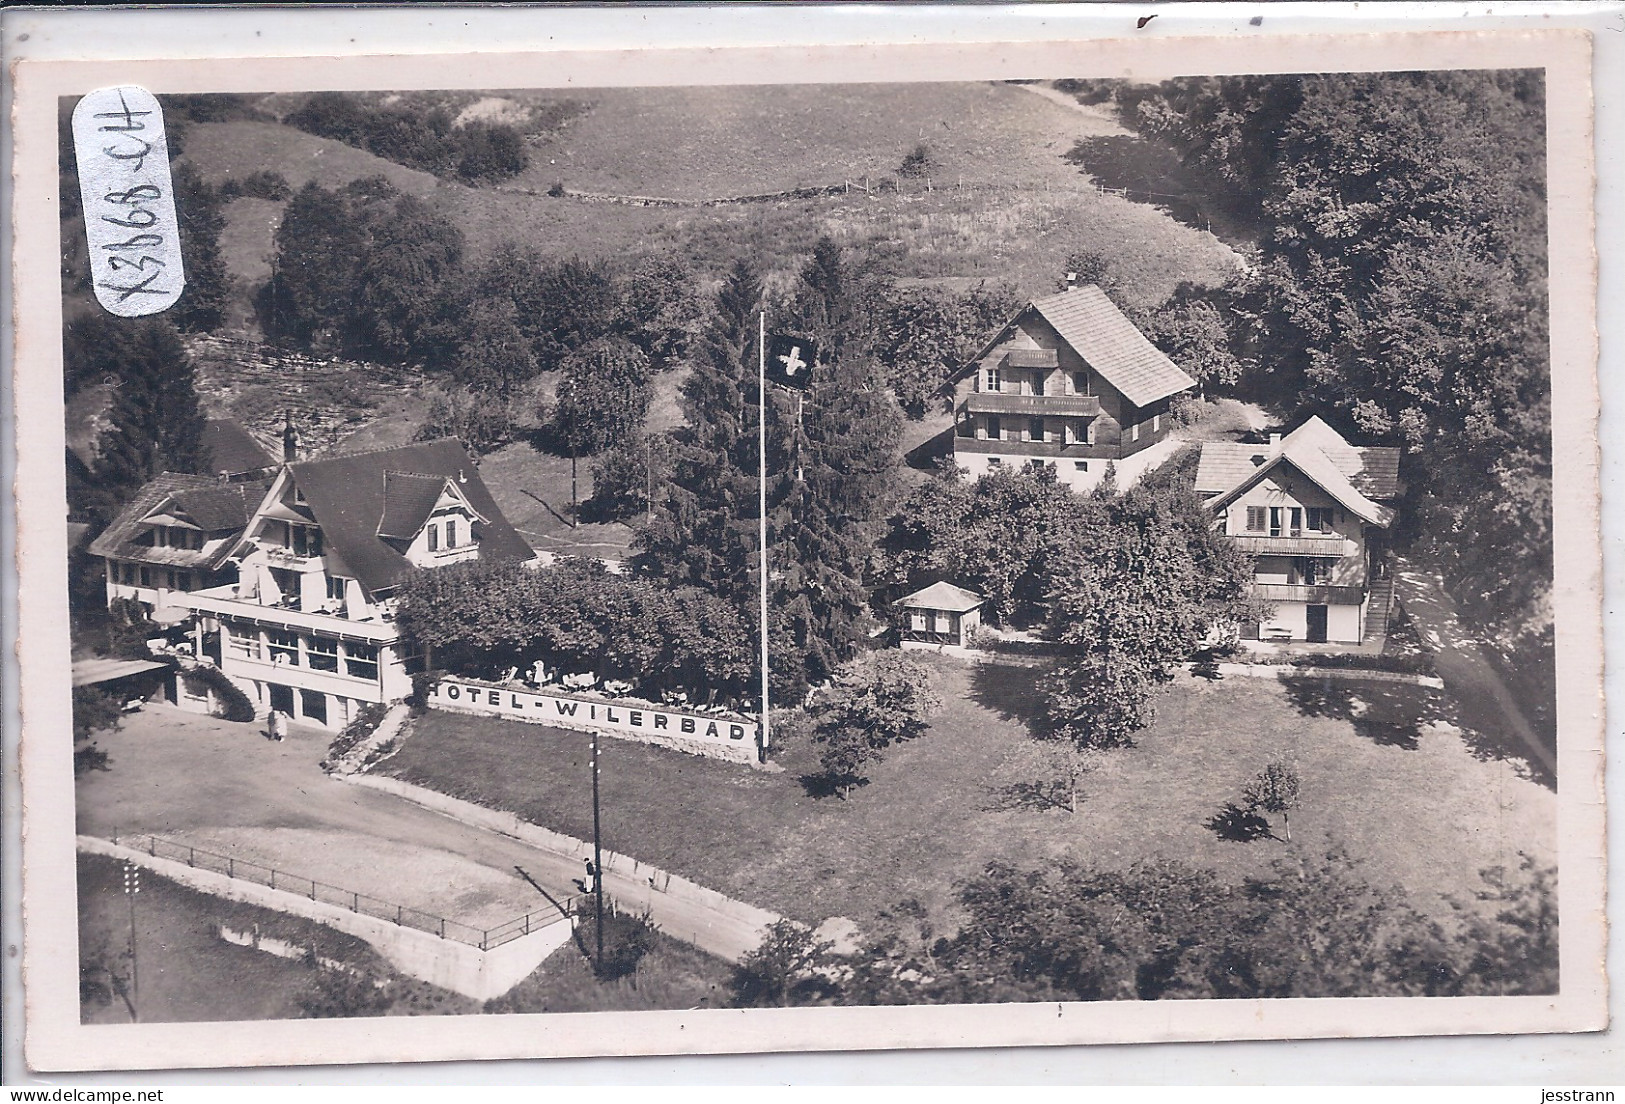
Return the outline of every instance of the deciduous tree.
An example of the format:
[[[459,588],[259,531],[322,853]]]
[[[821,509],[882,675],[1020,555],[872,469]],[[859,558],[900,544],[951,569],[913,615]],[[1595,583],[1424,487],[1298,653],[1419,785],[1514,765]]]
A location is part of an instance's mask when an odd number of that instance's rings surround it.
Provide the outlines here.
[[[1296,772],[1285,762],[1272,762],[1245,787],[1244,796],[1249,808],[1282,817],[1286,841],[1290,841],[1290,811],[1298,806],[1301,798],[1301,782]]]
[[[895,744],[918,737],[928,730],[928,718],[942,704],[932,688],[931,672],[923,663],[901,652],[873,652],[846,663],[837,673],[832,685],[812,705],[813,739],[821,746],[821,762],[829,780],[843,799],[853,786],[864,780],[865,769],[882,758],[885,750]]]

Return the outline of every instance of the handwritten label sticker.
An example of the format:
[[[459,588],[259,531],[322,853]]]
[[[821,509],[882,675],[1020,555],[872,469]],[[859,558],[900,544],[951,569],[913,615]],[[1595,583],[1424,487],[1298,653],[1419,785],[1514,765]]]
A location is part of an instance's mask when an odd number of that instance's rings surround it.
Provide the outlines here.
[[[156,314],[176,304],[185,284],[165,131],[160,105],[152,94],[134,85],[96,90],[81,99],[73,112],[72,127],[93,284],[98,301],[108,312],[125,318]]]

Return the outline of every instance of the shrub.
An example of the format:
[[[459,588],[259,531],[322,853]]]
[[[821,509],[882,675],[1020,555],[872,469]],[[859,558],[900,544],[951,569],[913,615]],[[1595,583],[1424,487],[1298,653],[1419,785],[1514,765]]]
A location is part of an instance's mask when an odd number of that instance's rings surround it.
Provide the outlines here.
[[[295,999],[304,1018],[356,1017],[381,1015],[390,1007],[392,1000],[387,990],[370,971],[319,967],[310,985]]]
[[[116,730],[122,717],[121,703],[116,696],[95,686],[81,686],[73,688],[73,734],[76,742],[88,740],[97,732]]]
[[[844,798],[850,788],[864,781],[866,767],[882,758],[885,750],[894,744],[918,737],[928,729],[927,718],[942,705],[932,686],[932,673],[925,664],[901,652],[869,653],[843,665],[828,693],[812,707],[814,741],[818,743],[826,784]]]
[[[110,771],[110,756],[93,742],[75,748],[73,755],[74,774],[76,778],[92,771]]]
[[[372,703],[363,707],[355,717],[331,742],[326,757],[321,764],[324,770],[329,770],[351,751],[371,737],[390,709],[389,703]]]
[[[212,694],[215,700],[214,715],[233,722],[253,722],[257,716],[257,710],[247,695],[216,667],[199,665],[183,672],[181,677],[186,689],[195,694]]]
[[[735,1007],[768,1007],[810,1003],[827,994],[831,988],[823,972],[831,963],[832,941],[821,940],[807,927],[782,918],[767,929],[760,945],[745,956],[738,964],[729,983]]]
[[[1380,671],[1435,676],[1436,668],[1432,655],[1427,653],[1411,655],[1375,655],[1355,653],[1337,653],[1333,654],[1297,656],[1290,661],[1293,666]]]
[[[593,962],[594,975],[601,981],[612,981],[631,976],[656,942],[656,932],[646,910],[641,916],[623,912],[606,896],[604,910],[604,940],[602,960]],[[593,894],[587,893],[576,899],[575,906],[576,923],[575,939],[579,949],[591,961],[596,954],[596,913]]]
[[[446,676],[448,672],[442,669],[419,671],[412,675],[412,691],[407,700],[412,716],[421,716],[428,710],[429,689]]]
[[[292,188],[285,176],[274,170],[260,170],[240,179],[232,178],[226,180],[219,186],[222,198],[250,197],[273,201],[283,201],[292,197]]]
[[[913,178],[926,177],[937,167],[937,163],[927,143],[921,141],[906,155],[899,167],[898,172],[900,176]]]
[[[288,115],[283,122],[298,129],[361,148],[397,163],[468,183],[492,182],[515,176],[528,166],[528,154],[523,137],[514,127],[499,123],[474,122],[458,127],[447,110],[437,107],[425,112],[420,106],[368,103],[343,92],[323,92],[312,95],[300,109]]]
[[[613,444],[593,459],[591,468],[594,492],[591,498],[582,503],[581,515],[584,520],[595,521],[625,520],[642,512],[647,508],[649,488],[663,486],[671,464],[671,440],[664,434],[647,437],[636,434]]]
[[[107,607],[105,644],[98,642],[97,654],[115,658],[150,659],[152,655],[146,646],[146,638],[156,631],[156,626],[149,619],[144,605],[132,599],[116,598]]]

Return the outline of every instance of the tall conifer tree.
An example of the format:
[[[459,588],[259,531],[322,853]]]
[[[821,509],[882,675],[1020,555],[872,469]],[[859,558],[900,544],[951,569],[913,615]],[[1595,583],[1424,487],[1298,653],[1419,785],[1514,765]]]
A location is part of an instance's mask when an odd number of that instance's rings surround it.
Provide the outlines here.
[[[202,472],[208,464],[202,441],[204,418],[197,400],[195,366],[171,323],[160,319],[123,320],[93,313],[69,328],[65,353],[68,374],[78,379],[103,378],[112,384],[111,428],[103,435],[86,502],[77,505],[104,525],[140,486],[161,471]]]
[[[700,587],[751,610],[753,626],[759,555],[757,325],[762,283],[751,265],[742,261],[734,266],[718,297],[714,316],[696,346],[693,371],[681,388],[687,425],[676,434],[670,479],[656,491],[652,520],[639,534],[635,565],[641,572]]]
[[[771,426],[770,469],[774,471],[771,546],[775,554],[775,577],[771,600],[774,635],[771,660],[775,694],[793,700],[804,694],[808,684],[827,680],[836,666],[858,653],[870,623],[862,580],[893,498],[902,419],[859,335],[857,302],[859,279],[829,238],[817,242],[791,306],[794,325],[819,343],[825,362],[805,400],[798,427],[794,399],[779,397]]]

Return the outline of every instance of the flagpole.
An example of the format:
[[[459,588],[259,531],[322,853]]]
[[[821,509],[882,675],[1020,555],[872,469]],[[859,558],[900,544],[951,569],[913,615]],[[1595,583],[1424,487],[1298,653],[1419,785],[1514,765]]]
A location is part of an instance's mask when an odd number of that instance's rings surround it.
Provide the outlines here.
[[[759,425],[759,467],[760,551],[761,700],[758,757],[764,761],[769,742],[769,695],[768,596],[769,572],[766,464],[767,437],[766,432],[765,315],[764,311],[759,313]]]

